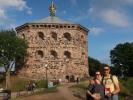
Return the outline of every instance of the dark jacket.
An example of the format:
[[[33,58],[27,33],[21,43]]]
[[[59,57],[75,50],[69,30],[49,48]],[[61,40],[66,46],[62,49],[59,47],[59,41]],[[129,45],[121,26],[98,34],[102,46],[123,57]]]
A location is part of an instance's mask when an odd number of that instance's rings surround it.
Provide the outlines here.
[[[89,91],[93,94],[94,93],[100,93],[101,99],[102,100],[104,100],[104,89],[103,85],[99,84],[92,84],[94,85],[91,84],[87,87],[87,91]],[[86,93],[86,100],[94,100],[91,96]]]

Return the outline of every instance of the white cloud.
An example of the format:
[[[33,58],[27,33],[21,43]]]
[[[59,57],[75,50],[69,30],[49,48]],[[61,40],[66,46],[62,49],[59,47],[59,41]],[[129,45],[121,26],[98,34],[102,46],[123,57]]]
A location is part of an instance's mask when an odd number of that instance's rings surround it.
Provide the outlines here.
[[[5,10],[0,9],[0,19],[5,19],[6,17],[4,11]]]
[[[4,8],[2,9],[13,7],[17,9],[17,10],[21,10],[28,9],[29,11],[28,7],[29,8],[28,6],[27,8],[26,1],[22,0],[0,0],[0,8]]]
[[[4,24],[8,25],[9,24],[7,23],[12,24],[11,21],[14,19],[9,18],[8,13],[7,13],[9,9],[13,9],[14,11],[14,9],[20,11],[24,11],[25,10],[28,14],[32,14],[31,8],[28,7],[25,0],[0,0],[0,23],[1,21],[0,25],[6,25]]]
[[[92,27],[94,28],[90,28],[90,33],[93,35],[98,35],[103,32],[105,31],[101,28],[97,27]]]
[[[122,27],[128,27],[129,26],[129,22],[127,16],[123,13],[119,11],[113,9],[109,9],[107,10],[101,11],[101,17],[106,23],[117,26]]]
[[[133,0],[93,0],[90,5],[91,5],[89,9],[88,10],[88,14],[92,16],[92,17],[101,21],[101,19],[104,23],[109,24],[113,26],[122,27],[130,27],[132,25],[131,18],[132,18],[131,11],[126,9],[131,9],[130,6],[131,8],[133,4]]]

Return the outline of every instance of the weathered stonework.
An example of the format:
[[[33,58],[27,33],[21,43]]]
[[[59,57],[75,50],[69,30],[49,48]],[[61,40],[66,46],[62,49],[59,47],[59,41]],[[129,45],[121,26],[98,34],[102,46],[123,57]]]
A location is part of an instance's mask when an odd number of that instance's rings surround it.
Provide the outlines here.
[[[29,46],[27,50],[28,56],[24,59],[27,59],[26,66],[23,66],[22,71],[21,69],[20,73],[23,77],[27,77],[37,79],[43,79],[47,76],[49,80],[50,79],[61,79],[63,80],[72,78],[76,79],[77,77],[82,78],[88,76],[88,61],[87,56],[88,58],[87,47],[87,36],[88,30],[81,26],[77,24],[69,24],[71,25],[63,24],[50,24],[44,23],[39,24],[29,23],[30,24],[25,24],[21,26],[16,28],[17,33],[19,37],[24,39],[28,42],[28,46]]]

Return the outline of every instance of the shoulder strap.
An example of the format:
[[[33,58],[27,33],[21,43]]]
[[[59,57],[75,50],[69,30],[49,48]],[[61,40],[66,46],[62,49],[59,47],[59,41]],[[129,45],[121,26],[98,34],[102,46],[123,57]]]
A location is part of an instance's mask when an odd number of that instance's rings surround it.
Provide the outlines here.
[[[113,76],[114,75],[110,75],[110,78],[114,85]],[[103,84],[104,77],[103,75],[101,82]]]
[[[115,75],[110,75],[110,78],[114,85],[114,83],[113,76]]]
[[[102,76],[101,84],[103,85],[104,76]]]

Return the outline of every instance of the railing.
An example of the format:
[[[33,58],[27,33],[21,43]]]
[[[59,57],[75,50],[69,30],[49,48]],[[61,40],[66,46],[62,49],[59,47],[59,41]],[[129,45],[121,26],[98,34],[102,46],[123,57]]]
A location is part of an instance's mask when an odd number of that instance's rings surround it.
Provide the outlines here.
[[[44,88],[38,88],[40,89],[35,89],[31,90],[27,91],[29,90],[23,91],[19,90],[21,91],[11,93],[11,98],[16,98],[21,96],[25,96],[34,94],[35,93],[44,91]],[[1,100],[1,99],[0,98],[0,100]]]

